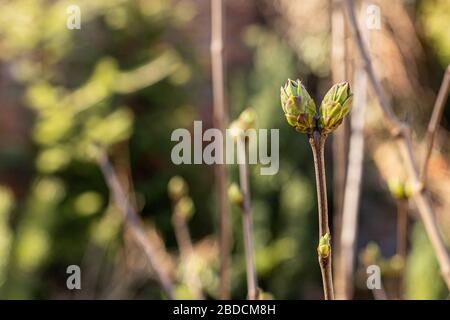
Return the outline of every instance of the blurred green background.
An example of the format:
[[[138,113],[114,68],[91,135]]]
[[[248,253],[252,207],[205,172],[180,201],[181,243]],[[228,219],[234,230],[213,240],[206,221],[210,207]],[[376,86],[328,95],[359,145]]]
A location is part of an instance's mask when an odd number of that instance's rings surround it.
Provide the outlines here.
[[[172,206],[167,193],[167,183],[176,174],[186,180],[196,210],[188,225],[198,259],[198,271],[206,298],[217,298],[218,277],[217,216],[212,167],[204,165],[173,165],[170,158],[172,131],[177,128],[192,129],[194,120],[202,120],[205,127],[212,127],[212,94],[209,45],[210,39],[210,0],[108,0],[88,1],[0,0],[0,299],[34,299],[83,298],[87,299],[132,298],[160,299],[162,294],[140,251],[123,231],[122,218],[113,203],[101,173],[92,157],[91,143],[96,140],[105,144],[120,178],[131,194],[153,240],[159,243],[165,265],[176,285],[177,298],[191,298],[192,294],[183,279],[177,244],[171,222]],[[315,187],[311,153],[306,139],[286,125],[279,103],[279,88],[287,78],[302,79],[315,100],[319,99],[331,84],[330,57],[330,1],[253,0],[249,1],[226,0],[226,47],[228,103],[232,120],[249,105],[257,112],[259,128],[280,128],[280,172],[273,176],[260,176],[258,166],[251,166],[251,187],[254,215],[256,265],[261,289],[277,299],[314,299],[322,296],[320,273],[316,260],[317,222]],[[371,43],[377,69],[400,117],[413,124],[415,137],[421,141],[444,70],[450,62],[450,2],[443,0],[399,0],[397,22],[384,15],[390,6],[384,1],[373,1],[381,6],[383,26]],[[376,121],[368,121],[366,132],[369,143],[366,156],[360,214],[358,252],[362,252],[369,242],[376,242],[381,249],[383,275],[388,285],[395,276],[390,258],[395,252],[395,203],[390,196],[381,170],[373,157],[384,138],[378,134]],[[423,227],[412,215],[407,270],[407,297],[421,299],[445,298],[447,293]],[[450,181],[448,137],[450,111],[447,107],[430,172],[433,194],[443,215],[439,223],[449,239],[450,225],[448,195]],[[246,288],[240,210],[233,208],[232,298],[246,298]],[[69,291],[66,287],[66,268],[74,263],[82,269],[82,290]],[[73,3],[81,8],[81,29],[69,30],[66,26],[68,15],[66,8]],[[355,298],[372,298],[365,286],[364,272],[359,264]],[[333,197],[331,144],[327,151],[327,171],[330,204]],[[231,181],[237,181],[237,167],[230,166]],[[369,108],[376,109],[375,101],[370,100]]]

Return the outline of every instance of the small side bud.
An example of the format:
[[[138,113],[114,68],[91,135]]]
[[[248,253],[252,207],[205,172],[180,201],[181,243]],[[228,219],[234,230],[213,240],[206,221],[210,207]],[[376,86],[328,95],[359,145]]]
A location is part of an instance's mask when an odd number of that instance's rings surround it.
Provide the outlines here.
[[[320,258],[327,258],[330,254],[330,248],[331,250],[330,241],[331,239],[329,234],[327,233],[321,237],[319,243],[318,249],[318,254]]]
[[[230,200],[230,202],[237,206],[242,207],[243,201],[243,195],[240,188],[239,187],[236,183],[232,183],[229,188],[228,191],[228,196]]]

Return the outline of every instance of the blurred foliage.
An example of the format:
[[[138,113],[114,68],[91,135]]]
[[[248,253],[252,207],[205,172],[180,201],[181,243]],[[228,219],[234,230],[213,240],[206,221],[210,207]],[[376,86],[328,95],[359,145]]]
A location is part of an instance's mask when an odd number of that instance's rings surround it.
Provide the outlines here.
[[[14,198],[11,192],[8,188],[4,186],[0,186],[0,288],[6,280],[8,263],[9,261],[9,256],[11,248],[12,237],[13,237],[11,229],[9,225],[10,212],[11,212],[15,204]]]
[[[430,39],[430,43],[433,47],[443,67],[445,67],[450,64],[450,35],[448,31],[450,28],[450,2],[446,0],[428,0],[424,1],[420,1],[420,7],[419,12],[421,20],[423,24],[426,37]]]
[[[107,205],[109,195],[93,160],[93,143],[111,146],[131,138],[134,130],[136,113],[147,113],[147,119],[154,118],[154,104],[165,108],[182,103],[183,90],[178,89],[180,94],[167,101],[158,100],[159,90],[167,91],[186,83],[190,76],[189,66],[184,64],[176,48],[177,43],[168,43],[163,33],[175,32],[192,19],[196,11],[189,1],[95,1],[77,1],[81,11],[81,30],[69,30],[66,26],[68,1],[36,1],[20,0],[2,4],[0,19],[1,60],[10,64],[11,75],[20,87],[24,98],[21,102],[33,110],[35,116],[31,136],[35,144],[35,176],[26,196],[22,199],[14,220],[14,230],[9,230],[9,215],[12,199],[9,191],[1,189],[1,218],[3,258],[0,270],[0,296],[11,298],[27,298],[46,297],[57,294],[52,287],[65,287],[64,267],[74,263],[82,265],[86,250],[93,243],[106,251],[111,243],[119,241],[120,216]],[[56,276],[44,282],[43,275],[59,268]],[[165,79],[157,91],[146,89]],[[146,136],[155,135],[151,129]],[[11,247],[10,260],[6,259],[9,251]]]
[[[434,254],[429,240],[421,223],[416,223],[412,232],[412,250],[410,253],[406,263],[407,267],[406,274],[407,279],[406,296],[409,299],[422,300],[445,299],[447,296],[445,284],[441,281],[441,277],[438,263]]]

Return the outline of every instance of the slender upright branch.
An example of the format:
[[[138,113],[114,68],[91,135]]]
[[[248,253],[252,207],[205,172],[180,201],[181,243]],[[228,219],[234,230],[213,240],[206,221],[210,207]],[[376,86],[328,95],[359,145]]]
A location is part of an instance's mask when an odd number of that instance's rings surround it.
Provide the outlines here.
[[[116,173],[104,149],[99,146],[98,151],[97,162],[99,166],[116,204],[122,213],[125,225],[131,234],[143,250],[148,260],[150,266],[154,271],[159,282],[163,290],[169,299],[174,299],[173,286],[172,282],[168,276],[161,267],[162,265],[157,254],[157,250],[149,239],[142,225],[139,216],[131,204],[120,183]]]
[[[412,143],[410,129],[396,117],[389,102],[382,89],[381,85],[374,72],[371,60],[361,35],[356,18],[353,0],[347,0],[347,6],[350,24],[357,47],[364,62],[366,72],[375,94],[383,111],[385,122],[394,138],[396,138],[402,157],[408,173],[409,179],[413,187],[413,197],[422,220],[433,247],[440,266],[442,276],[445,281],[448,288],[450,289],[450,258],[444,241],[438,227],[433,211],[430,198],[421,182],[417,163],[412,150]]]
[[[407,244],[408,212],[408,199],[397,199],[397,237],[396,242],[397,250],[397,255],[401,258],[403,265],[403,270],[405,270],[406,256]],[[399,296],[401,299],[404,285],[404,275],[403,277],[404,272],[401,272],[398,276],[398,284]]]
[[[354,89],[353,110],[351,114],[351,127],[349,147],[348,164],[344,197],[342,219],[342,229],[339,240],[341,253],[339,263],[335,273],[336,277],[342,282],[339,288],[336,292],[337,299],[351,299],[353,295],[353,280],[358,223],[358,217],[361,189],[364,155],[364,127],[365,113],[367,101],[367,80],[366,75],[359,61],[354,70]],[[361,12],[365,13],[365,8],[361,8]],[[368,38],[368,33],[365,37]]]
[[[343,151],[347,149],[349,135],[348,124],[345,118],[343,124],[336,129],[332,137],[333,169],[333,200],[334,214],[333,227],[334,235],[338,237],[337,229],[340,229],[343,203],[348,156],[347,152]],[[332,74],[332,83],[339,83],[345,81],[347,72],[346,63],[346,53],[345,28],[346,26],[344,12],[342,4],[343,0],[332,0],[331,13],[331,23],[332,45],[331,52]],[[335,245],[334,249],[336,258],[337,249]]]
[[[428,124],[426,140],[427,144],[427,147],[420,176],[422,184],[425,184],[426,180],[428,165],[430,159],[435,137],[439,124],[441,121],[447,98],[449,94],[450,90],[450,64],[447,68],[442,81],[439,92],[434,105],[433,110],[429,124]]]
[[[184,262],[187,262],[189,258],[193,252],[193,246],[188,227],[187,226],[186,219],[176,212],[172,216],[172,224],[174,228],[176,240],[179,248],[181,257]]]
[[[253,227],[252,214],[248,167],[247,162],[246,151],[248,143],[244,137],[241,137],[237,144],[238,148],[240,186],[243,197],[242,210],[243,208],[243,228],[244,246],[246,262],[247,288],[248,292],[248,300],[256,300],[258,297],[258,287],[255,266],[253,248],[254,250],[253,241]]]
[[[346,181],[346,174],[348,158],[349,126],[348,120],[345,118],[341,126],[336,129],[332,137],[333,185],[333,235],[336,239],[340,239],[342,227],[342,210],[343,206]],[[347,62],[346,27],[343,0],[331,0],[331,34],[332,38],[331,57],[332,83],[339,83],[346,80],[348,69]],[[341,278],[338,273],[341,258],[342,258],[340,245],[339,241],[335,241],[333,248],[334,255],[333,260],[335,273],[335,277],[334,281],[337,299],[342,296],[343,288],[345,279]]]
[[[191,238],[189,230],[186,219],[183,215],[175,211],[172,217],[172,223],[175,231],[175,235],[176,239],[180,252],[180,256],[181,260],[185,267],[184,276],[189,287],[196,299],[204,299],[201,282],[198,276],[198,272],[193,267],[193,260],[194,252]]]
[[[340,238],[341,258],[338,270],[340,272],[339,277],[343,279],[342,291],[338,297],[340,299],[351,299],[353,292],[353,281],[354,265],[356,244],[358,221],[358,216],[361,188],[363,166],[364,154],[364,138],[363,134],[366,99],[366,89],[364,76],[365,75],[359,74],[355,77],[356,82],[354,93],[354,103],[351,125],[351,133],[349,151],[349,161],[348,165],[344,200],[341,237]]]
[[[315,130],[310,136],[309,141],[312,149],[314,161],[316,180],[316,184],[318,204],[319,232],[319,243],[322,238],[327,235],[330,237],[330,231],[328,223],[328,208],[327,201],[326,178],[325,173],[324,150],[326,136],[320,134],[319,130]],[[318,254],[320,268],[321,270],[323,285],[325,300],[334,300],[334,290],[332,276],[331,245],[328,249],[328,254],[324,255]]]
[[[210,46],[212,64],[213,104],[213,118],[214,126],[224,133],[228,119],[227,118],[225,78],[223,52],[224,48],[223,34],[225,17],[223,11],[223,0],[211,0],[211,48]],[[229,207],[227,197],[227,188],[228,180],[226,168],[224,164],[216,164],[215,168],[216,186],[219,211],[220,245],[220,299],[228,299],[230,290],[229,277],[229,271],[231,260],[230,254],[231,246],[231,237]]]

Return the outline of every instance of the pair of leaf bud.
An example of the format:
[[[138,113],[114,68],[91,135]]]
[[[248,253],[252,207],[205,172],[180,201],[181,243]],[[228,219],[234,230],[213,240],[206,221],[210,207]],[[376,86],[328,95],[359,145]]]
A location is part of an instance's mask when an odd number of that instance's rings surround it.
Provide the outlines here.
[[[406,182],[403,182],[398,179],[394,178],[388,180],[388,187],[391,194],[395,199],[401,200],[405,200],[411,197],[413,193],[412,187],[410,183]]]
[[[294,127],[298,132],[310,134],[317,129],[322,135],[326,135],[332,132],[342,123],[343,119],[349,112],[351,108],[353,94],[351,92],[348,82],[344,82],[336,84],[328,91],[317,110],[315,103],[299,79],[295,81],[289,79],[283,87],[281,87],[281,104],[287,120],[288,124]]]
[[[179,176],[175,176],[170,179],[168,186],[168,193],[170,197],[174,204],[174,213],[186,219],[189,219],[193,215],[194,211],[194,204],[192,200],[188,195],[188,191],[189,189],[187,184],[183,178]]]
[[[403,272],[404,272],[405,263],[404,258],[397,254],[387,259],[383,258],[379,246],[374,242],[370,242],[362,251],[359,257],[360,261],[363,266],[378,265],[382,271],[382,273],[391,276],[397,276]]]

